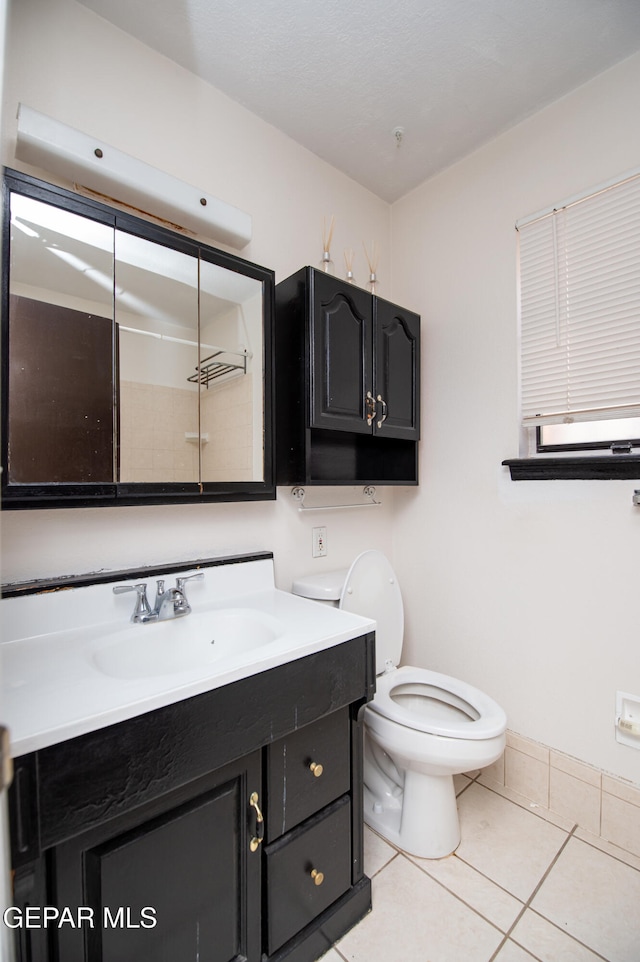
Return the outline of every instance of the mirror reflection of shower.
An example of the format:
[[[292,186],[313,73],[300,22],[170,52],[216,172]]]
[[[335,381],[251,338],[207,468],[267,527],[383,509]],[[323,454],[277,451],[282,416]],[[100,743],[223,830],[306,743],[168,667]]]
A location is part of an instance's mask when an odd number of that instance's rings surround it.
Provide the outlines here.
[[[10,367],[10,393],[24,400],[11,405],[16,414],[10,471],[12,480],[29,483],[49,481],[193,482],[262,480],[263,472],[262,282],[212,262],[26,196],[11,193],[11,342],[18,352],[21,332],[24,340],[23,352]],[[42,418],[38,440],[34,444],[35,413],[29,411],[33,390],[31,367],[38,363],[40,411],[56,408],[56,392],[68,393],[70,380],[77,385],[67,429],[73,436],[73,447],[63,452],[67,442],[58,426]],[[54,363],[42,378],[42,358],[60,351],[68,357],[69,337],[74,345],[96,327],[103,332],[73,373],[56,374]],[[62,453],[51,477],[51,452],[40,448],[48,441]],[[43,347],[39,361],[33,361],[33,332]],[[20,464],[18,436],[31,452]],[[99,434],[102,453],[97,459],[90,450]],[[87,394],[98,395],[89,404]]]

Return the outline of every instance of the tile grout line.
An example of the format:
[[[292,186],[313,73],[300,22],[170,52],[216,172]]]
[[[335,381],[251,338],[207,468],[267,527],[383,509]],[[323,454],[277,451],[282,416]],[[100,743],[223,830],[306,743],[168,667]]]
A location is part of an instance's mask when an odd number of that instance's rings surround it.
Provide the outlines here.
[[[479,777],[480,772],[475,778],[471,779],[468,784],[463,786],[460,791],[456,793],[456,802],[460,797],[460,796],[466,792],[475,783],[477,778]]]
[[[468,902],[452,889],[447,886],[443,881],[429,873],[427,869],[413,861],[411,857],[407,855],[407,860],[426,875],[430,880],[435,883],[454,898],[502,935],[503,931],[499,926],[484,915],[475,907]],[[497,883],[462,859],[458,858],[460,862],[477,873],[481,877],[490,882],[502,891],[519,901],[516,896],[509,892]],[[454,853],[450,857],[456,857]]]
[[[500,890],[522,904],[522,900],[516,896],[510,891],[494,879],[479,869],[474,865],[454,852],[450,857],[454,857],[468,868]]]
[[[371,881],[376,877],[386,868],[401,855],[405,854],[400,850],[394,848],[394,854],[381,866],[375,872],[368,876]]]
[[[609,851],[608,848],[601,847],[593,842],[576,835],[576,840],[586,845],[592,849],[601,853],[633,871],[640,872],[640,867],[634,865],[627,861],[621,856]],[[598,839],[606,845],[620,848],[602,836],[592,836]],[[625,849],[620,850],[626,854],[638,858],[635,854]],[[580,825],[575,827],[580,830]]]
[[[339,956],[343,961],[344,962],[349,962],[336,945],[331,946],[333,949]]]
[[[609,962],[609,960],[592,947],[583,942],[535,909],[530,906],[530,911],[540,919],[558,931],[572,939],[574,942],[585,949],[596,958],[605,962]],[[532,954],[525,946],[513,939],[514,943],[521,947]]]
[[[524,904],[521,910],[505,934],[502,941],[488,961],[489,962],[495,962],[499,953],[509,940],[511,935],[527,910],[531,908],[531,903],[555,866],[574,834],[578,826],[574,825],[572,830],[569,832],[545,871]],[[578,940],[573,938],[569,933],[565,933],[571,938],[579,944]],[[524,950],[533,955],[528,948]]]
[[[523,795],[518,796],[529,805],[522,804],[505,794],[503,794],[495,788],[478,781],[479,787],[483,788],[500,798],[510,802],[524,811],[528,812],[544,822],[554,826],[564,832],[573,832],[578,826],[575,822],[572,829],[564,828],[549,818],[545,818],[537,809],[541,809],[569,821],[569,819],[555,812],[551,809],[545,807]],[[494,783],[499,787],[517,794],[514,790],[505,785],[498,783]]]

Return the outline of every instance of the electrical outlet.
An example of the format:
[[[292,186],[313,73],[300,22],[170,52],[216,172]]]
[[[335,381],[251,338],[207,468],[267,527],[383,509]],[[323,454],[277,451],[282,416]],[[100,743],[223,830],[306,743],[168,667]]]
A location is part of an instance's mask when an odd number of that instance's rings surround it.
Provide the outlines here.
[[[640,750],[640,696],[618,691],[616,695],[616,740],[621,743]]]
[[[327,538],[327,530],[325,526],[315,527],[312,530],[312,557],[316,558],[327,556],[327,546],[326,542]]]

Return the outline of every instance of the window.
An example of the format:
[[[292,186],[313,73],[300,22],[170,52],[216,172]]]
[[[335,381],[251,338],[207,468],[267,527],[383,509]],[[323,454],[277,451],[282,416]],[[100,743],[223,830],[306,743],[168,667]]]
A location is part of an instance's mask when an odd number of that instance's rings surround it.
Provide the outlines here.
[[[640,170],[518,223],[521,421],[528,454],[569,451],[593,458],[593,451],[608,459],[636,458],[632,450],[640,445]],[[631,476],[640,477],[640,456]]]
[[[628,452],[636,448],[640,449],[640,418],[623,418],[607,420],[581,421],[571,423],[539,425],[536,434],[536,447],[538,451],[555,451],[608,450],[614,453]]]

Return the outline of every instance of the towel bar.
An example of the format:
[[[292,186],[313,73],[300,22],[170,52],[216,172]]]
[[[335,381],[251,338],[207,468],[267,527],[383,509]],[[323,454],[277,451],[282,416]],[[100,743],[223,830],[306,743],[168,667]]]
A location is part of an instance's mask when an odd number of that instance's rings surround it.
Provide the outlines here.
[[[305,505],[304,501],[306,494],[305,488],[300,486],[293,488],[291,492],[293,498],[299,503],[298,511],[315,511],[376,506],[380,506],[382,502],[375,499],[375,494],[376,490],[374,486],[369,485],[364,487],[362,492],[367,501],[343,504]]]

